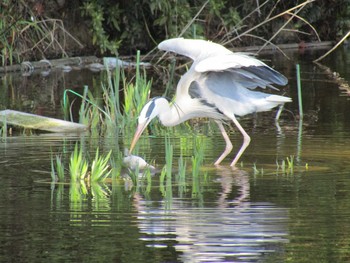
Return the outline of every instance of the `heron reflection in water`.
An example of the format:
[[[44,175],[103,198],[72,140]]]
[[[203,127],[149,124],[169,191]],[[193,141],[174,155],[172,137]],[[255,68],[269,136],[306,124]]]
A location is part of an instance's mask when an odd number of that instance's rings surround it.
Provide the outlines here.
[[[176,38],[162,41],[157,47],[161,50],[174,52],[191,58],[193,63],[189,70],[182,76],[177,86],[175,98],[171,103],[164,97],[154,97],[143,108],[138,119],[138,126],[131,144],[130,151],[132,151],[141,135],[151,120],[157,117],[164,126],[174,126],[192,118],[207,117],[215,120],[226,143],[225,149],[214,164],[218,166],[231,151],[233,147],[228,135],[223,125],[225,121],[232,121],[236,126],[243,136],[243,144],[230,165],[234,167],[249,144],[251,139],[239,122],[236,117],[258,112],[267,111],[292,100],[288,97],[257,91],[257,89],[269,87],[274,89],[273,84],[282,86],[287,84],[286,77],[259,60],[246,54],[233,52],[218,44],[203,40]]]

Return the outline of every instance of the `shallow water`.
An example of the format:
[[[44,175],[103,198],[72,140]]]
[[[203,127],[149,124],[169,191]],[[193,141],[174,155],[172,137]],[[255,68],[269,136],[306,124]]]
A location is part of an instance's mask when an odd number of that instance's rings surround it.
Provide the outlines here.
[[[174,172],[163,180],[158,172],[152,177],[151,182],[142,179],[136,188],[127,180],[116,180],[102,184],[93,184],[86,195],[77,184],[65,185],[50,184],[51,153],[60,153],[67,159],[77,140],[83,144],[87,152],[93,153],[98,145],[104,152],[118,149],[115,139],[92,138],[83,135],[67,137],[53,134],[19,135],[9,137],[0,144],[1,163],[0,180],[0,262],[282,262],[346,262],[350,260],[350,121],[349,117],[350,101],[322,71],[309,61],[319,54],[289,54],[294,58],[292,62],[276,56],[271,63],[288,76],[290,83],[286,90],[295,102],[287,106],[281,118],[280,128],[275,126],[272,112],[241,119],[242,125],[252,137],[251,144],[243,156],[238,170],[228,168],[232,153],[220,168],[213,168],[212,164],[222,151],[224,144],[215,126],[199,125],[197,131],[191,134],[186,128],[170,139],[174,147]],[[36,98],[32,91],[21,95],[25,88],[2,87],[4,96],[1,100],[6,107],[13,105],[23,105],[16,100],[32,101],[21,109],[35,107],[54,116],[59,115],[59,98],[63,88],[91,83],[91,79],[81,80],[63,76],[57,83],[66,83],[61,87]],[[143,136],[136,151],[149,161],[154,161],[160,170],[164,164],[165,146],[164,138]],[[342,75],[346,80],[350,80],[348,69],[350,51],[344,48],[322,62]],[[303,122],[299,122],[294,65],[297,60],[301,64],[305,116]],[[191,159],[196,138],[202,138],[205,159],[198,176],[192,176]],[[186,161],[187,169],[185,175],[180,175],[176,168],[181,154]],[[237,148],[241,142],[241,135],[233,129],[229,134]],[[287,157],[294,160],[293,169],[281,167]],[[52,105],[43,105],[48,95]],[[21,82],[38,83],[33,80],[26,79]],[[124,138],[120,138],[119,144],[123,146]],[[44,84],[48,79],[39,77]]]

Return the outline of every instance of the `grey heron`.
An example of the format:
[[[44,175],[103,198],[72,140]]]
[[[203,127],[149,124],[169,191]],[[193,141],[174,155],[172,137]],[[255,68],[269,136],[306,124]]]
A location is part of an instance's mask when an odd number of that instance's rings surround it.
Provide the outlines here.
[[[223,125],[224,121],[231,120],[236,126],[243,136],[243,144],[230,165],[234,167],[251,141],[250,137],[237,120],[236,116],[242,116],[252,113],[270,110],[287,102],[291,102],[291,98],[283,96],[270,94],[255,90],[259,87],[263,89],[267,87],[274,88],[272,84],[284,86],[288,83],[287,78],[258,59],[243,53],[234,53],[223,46],[209,41],[194,39],[173,38],[162,42],[157,46],[160,50],[173,52],[191,58],[193,62],[190,68],[181,78],[178,83],[174,100],[170,103],[165,97],[154,97],[143,107],[138,118],[138,126],[130,146],[131,153],[141,135],[151,120],[157,117],[164,126],[174,126],[193,118],[207,117],[215,120],[226,143],[226,148],[214,164],[218,166],[231,151],[233,147],[228,135]]]

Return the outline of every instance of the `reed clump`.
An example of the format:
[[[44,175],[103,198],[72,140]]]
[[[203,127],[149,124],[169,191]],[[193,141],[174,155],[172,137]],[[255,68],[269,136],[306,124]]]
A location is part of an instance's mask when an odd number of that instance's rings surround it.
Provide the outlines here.
[[[96,132],[101,136],[105,136],[119,134],[125,135],[130,134],[131,129],[135,126],[138,114],[141,110],[143,105],[149,100],[152,81],[147,79],[145,71],[142,74],[140,64],[140,52],[137,52],[136,72],[134,81],[128,81],[123,70],[117,66],[113,73],[107,68],[106,73],[107,75],[105,83],[101,83],[102,93],[100,96],[94,96],[87,86],[86,86],[82,95],[73,90],[69,89],[65,90],[63,100],[63,110],[66,119],[72,119],[71,105],[68,94],[73,94],[73,96],[79,97],[82,101],[79,112],[79,122],[89,126],[91,132]]]
[[[113,142],[117,144],[116,149],[120,149],[118,142],[118,136],[121,135],[125,138],[129,138],[136,124],[137,117],[143,106],[148,100],[150,95],[150,90],[152,82],[147,80],[145,72],[142,73],[140,65],[140,52],[137,53],[136,73],[133,81],[128,81],[122,69],[118,66],[113,72],[107,68],[106,72],[107,76],[106,81],[101,84],[102,92],[101,96],[95,96],[88,86],[85,86],[82,95],[71,89],[65,89],[62,106],[66,119],[73,119],[72,104],[69,99],[69,94],[82,100],[79,110],[79,122],[90,127],[91,136],[110,138],[113,138]],[[122,158],[122,154],[118,154],[118,160],[112,157],[112,150],[106,156],[101,156],[98,147],[95,153],[95,157],[91,164],[84,155],[82,150],[76,144],[69,161],[69,172],[71,181],[102,181],[113,174],[120,173]],[[56,181],[64,181],[64,165],[59,154],[51,160],[52,170],[52,179]],[[132,171],[130,177],[137,187],[138,171]],[[112,172],[113,169],[120,171]]]
[[[91,183],[92,182],[100,182],[105,180],[111,174],[112,170],[111,159],[112,161],[112,151],[110,150],[105,156],[101,156],[98,148],[96,149],[95,156],[90,165],[90,161],[85,155],[83,149],[76,143],[73,151],[70,156],[69,162],[69,166],[68,171],[70,175],[70,181],[79,182]],[[51,174],[53,181],[65,182],[65,172],[66,170],[64,164],[60,155],[56,155],[54,159],[53,155],[51,158]]]

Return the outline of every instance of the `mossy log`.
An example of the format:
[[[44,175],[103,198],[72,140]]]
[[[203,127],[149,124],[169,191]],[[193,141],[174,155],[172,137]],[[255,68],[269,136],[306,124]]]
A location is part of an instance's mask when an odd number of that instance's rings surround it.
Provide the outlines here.
[[[94,56],[89,56],[87,57],[75,57],[58,59],[48,60],[44,60],[31,62],[27,61],[23,62],[20,64],[6,66],[0,67],[0,73],[13,72],[19,71],[38,70],[43,70],[47,68],[60,68],[66,66],[78,66],[87,65],[93,63],[99,62],[102,60]]]
[[[4,110],[0,112],[0,123],[2,124],[18,126],[26,129],[41,130],[52,132],[64,133],[77,132],[82,132],[88,129],[86,125],[85,125],[53,118],[27,113],[22,112],[13,110]]]

